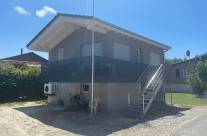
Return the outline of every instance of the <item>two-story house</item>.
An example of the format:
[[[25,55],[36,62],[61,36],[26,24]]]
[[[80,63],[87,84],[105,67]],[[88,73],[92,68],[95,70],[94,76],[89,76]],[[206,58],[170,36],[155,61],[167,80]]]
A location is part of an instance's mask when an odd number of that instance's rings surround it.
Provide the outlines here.
[[[140,112],[144,115],[160,89],[162,90],[159,94],[160,98],[162,99],[164,95],[163,90],[163,72],[162,73],[165,52],[169,50],[170,47],[142,36],[104,21],[99,19],[88,16],[65,14],[57,14],[32,40],[27,46],[30,50],[40,51],[49,53],[49,62],[42,64],[42,79],[44,83],[53,82],[57,82],[57,94],[48,97],[48,103],[57,103],[58,100],[62,99],[67,106],[68,106],[71,95],[79,94],[83,95],[89,101],[91,97],[91,74],[92,62],[91,57],[92,51],[92,28],[94,31],[94,50],[95,54],[94,67],[94,98],[99,98],[101,110],[105,112],[117,112],[130,109],[133,113],[137,114]],[[136,103],[142,107],[136,108]]]

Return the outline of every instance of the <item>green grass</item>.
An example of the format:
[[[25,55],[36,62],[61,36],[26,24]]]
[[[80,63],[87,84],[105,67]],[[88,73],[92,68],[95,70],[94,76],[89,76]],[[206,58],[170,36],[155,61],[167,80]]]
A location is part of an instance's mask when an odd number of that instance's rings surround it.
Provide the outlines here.
[[[35,102],[35,104],[45,104],[46,102],[46,100],[38,100],[33,102]]]
[[[176,105],[178,105],[184,107],[202,106],[207,105],[207,98],[202,97],[198,97],[198,96],[194,94],[184,93],[172,93],[172,103]],[[171,93],[166,93],[166,102],[170,104],[171,102]]]
[[[40,100],[36,100],[32,101],[29,100],[25,101],[27,100],[23,101],[14,101],[4,102],[0,102],[0,108],[2,106],[7,107],[18,106],[22,106],[26,104],[28,102],[34,102],[36,104],[45,104],[46,100],[44,99]]]
[[[27,102],[2,102],[1,101],[0,106],[8,107],[17,106],[22,106]]]

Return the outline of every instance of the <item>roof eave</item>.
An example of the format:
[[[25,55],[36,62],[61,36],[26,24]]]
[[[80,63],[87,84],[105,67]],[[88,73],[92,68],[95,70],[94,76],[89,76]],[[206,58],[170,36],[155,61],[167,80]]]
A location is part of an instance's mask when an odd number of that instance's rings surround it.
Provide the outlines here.
[[[102,20],[95,17],[95,21],[96,21],[107,27],[112,30],[117,31],[121,33],[125,34],[132,37],[146,42],[162,49],[165,51],[167,51],[171,49],[171,47],[155,41],[140,35],[133,32],[129,31],[125,29],[112,24]],[[62,16],[74,18],[87,19],[91,20],[92,18],[92,16],[73,15],[69,14],[61,14],[59,13],[42,29],[27,45],[26,44],[27,48],[32,49],[31,46],[41,35],[42,34],[58,19],[58,17]],[[48,49],[39,49],[39,51],[47,52],[50,50]],[[38,50],[37,48],[36,50]]]

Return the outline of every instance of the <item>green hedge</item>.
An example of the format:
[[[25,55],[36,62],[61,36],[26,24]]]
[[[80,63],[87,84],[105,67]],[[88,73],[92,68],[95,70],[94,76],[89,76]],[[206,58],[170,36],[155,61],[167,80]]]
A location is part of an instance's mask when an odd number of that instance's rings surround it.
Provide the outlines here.
[[[43,84],[41,82],[41,68],[39,67],[32,67],[24,65],[17,65],[11,64],[4,62],[0,62],[0,101],[5,101],[12,100],[20,98],[32,99],[36,99],[43,98],[44,96],[43,88]]]

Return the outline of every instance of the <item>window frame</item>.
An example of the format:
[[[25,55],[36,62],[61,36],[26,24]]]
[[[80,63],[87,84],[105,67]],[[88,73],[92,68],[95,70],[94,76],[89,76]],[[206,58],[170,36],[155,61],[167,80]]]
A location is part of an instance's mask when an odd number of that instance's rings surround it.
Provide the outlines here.
[[[131,46],[127,45],[114,42],[113,45],[113,55],[112,55],[114,60],[115,59],[126,61],[131,61],[132,59],[132,53]],[[123,48],[127,47],[129,50],[129,54],[128,55],[130,56],[124,55],[123,56],[124,52],[125,51],[127,51]],[[115,46],[117,46],[121,46],[118,48]],[[115,48],[119,49],[117,50],[115,50]],[[119,51],[120,51],[120,53],[116,52]],[[117,54],[118,53],[118,55],[114,55]],[[130,59],[125,59],[128,58]]]
[[[63,60],[64,58],[64,48],[59,48],[58,51],[58,60]]]

